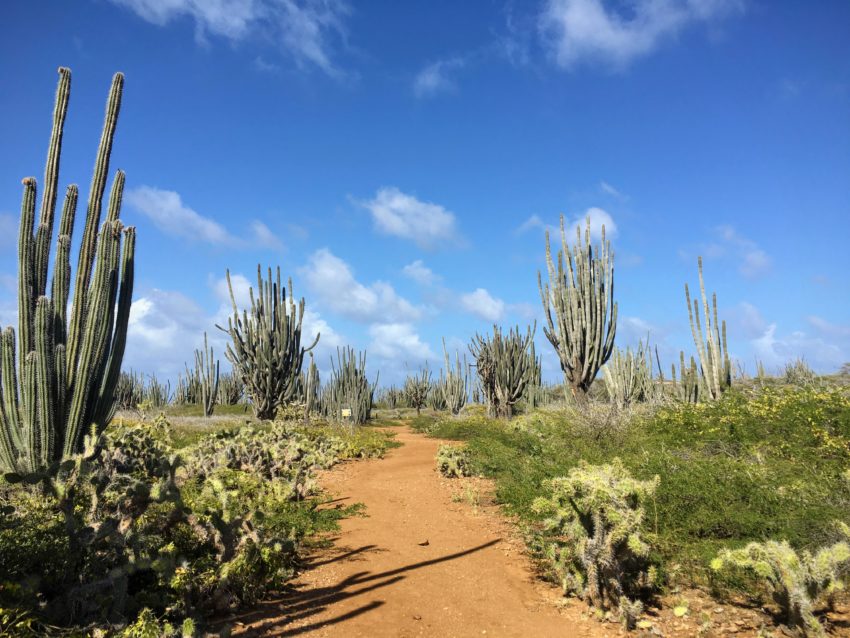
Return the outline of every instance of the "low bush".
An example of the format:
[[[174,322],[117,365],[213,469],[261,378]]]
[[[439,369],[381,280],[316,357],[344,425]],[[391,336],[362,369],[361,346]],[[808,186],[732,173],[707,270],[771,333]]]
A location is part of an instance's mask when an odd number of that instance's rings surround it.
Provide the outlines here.
[[[352,433],[330,428],[300,428],[284,423],[214,432],[175,454],[168,424],[162,417],[151,423],[118,423],[97,440],[89,440],[86,452],[46,476],[7,476],[0,487],[0,623],[32,627],[36,634],[44,635],[50,626],[124,630],[127,636],[156,635],[155,626],[179,636],[208,616],[255,603],[294,575],[300,546],[314,532],[331,529],[350,509],[318,509],[314,472],[350,457],[381,455],[387,446],[387,437],[373,432]]]

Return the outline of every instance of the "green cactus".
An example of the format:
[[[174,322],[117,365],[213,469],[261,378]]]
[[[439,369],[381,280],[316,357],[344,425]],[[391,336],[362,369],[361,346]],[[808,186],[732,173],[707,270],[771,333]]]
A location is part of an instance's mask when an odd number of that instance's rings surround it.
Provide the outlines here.
[[[204,417],[212,416],[218,396],[220,373],[219,361],[214,358],[214,350],[209,346],[207,334],[204,332],[204,345],[202,350],[195,349],[195,367],[192,375],[197,384],[200,402],[203,408]]]
[[[115,395],[117,409],[124,410],[134,410],[138,404],[145,400],[145,394],[146,390],[144,377],[141,373],[137,374],[131,370],[128,372],[121,372],[116,386]]]
[[[469,348],[474,359],[482,394],[487,403],[490,415],[499,418],[509,418],[513,415],[514,405],[522,399],[529,384],[537,378],[539,382],[539,363],[533,347],[533,338],[536,327],[536,323],[534,327],[529,327],[525,336],[520,333],[519,327],[510,330],[508,336],[504,336],[500,327],[494,325],[493,335],[480,336],[476,334]]]
[[[171,402],[171,393],[170,382],[160,382],[155,375],[151,375],[144,390],[143,397],[144,402],[148,403],[152,408],[163,408]]]
[[[710,565],[714,571],[733,569],[748,572],[765,582],[783,614],[788,625],[805,636],[826,636],[825,630],[813,612],[813,607],[819,598],[826,597],[844,589],[850,580],[850,544],[845,540],[821,549],[815,555],[808,551],[797,552],[785,541],[754,542],[739,550],[722,550]],[[845,524],[839,524],[840,531],[850,541],[850,528]]]
[[[583,461],[565,477],[551,479],[545,484],[551,495],[534,501],[534,510],[547,517],[543,524],[547,534],[544,538],[545,553],[562,582],[565,593],[576,595],[603,612],[617,610],[624,625],[630,630],[643,609],[639,599],[644,591],[655,587],[655,569],[648,564],[649,547],[642,535],[645,501],[653,495],[659,482],[657,475],[652,481],[640,481],[633,478],[616,457],[610,465],[592,466]]]
[[[700,364],[700,385],[706,397],[711,400],[719,398],[722,393],[731,386],[732,378],[731,365],[728,354],[725,319],[721,325],[718,321],[717,300],[716,292],[712,296],[712,313],[710,314],[704,283],[702,265],[702,257],[698,257],[698,270],[700,290],[705,328],[705,335],[700,318],[700,307],[696,298],[691,306],[691,298],[687,282],[685,286],[685,293],[690,325]]]
[[[652,355],[647,338],[646,344],[640,340],[634,353],[629,347],[624,351],[615,347],[611,357],[602,369],[605,384],[611,403],[622,409],[633,403],[648,401],[659,397],[659,387],[656,383],[652,371]]]
[[[96,159],[78,263],[69,323],[67,315],[70,289],[70,250],[78,193],[77,185],[68,186],[61,216],[50,297],[47,293],[49,256],[52,240],[62,137],[70,90],[70,69],[60,68],[39,222],[35,229],[36,179],[25,178],[18,251],[19,264],[17,353],[15,331],[8,326],[0,337],[0,470],[32,472],[48,467],[82,449],[84,436],[91,428],[99,432],[105,428],[115,409],[115,394],[125,347],[133,285],[135,228],[122,226],[119,217],[125,177],[120,170],[116,173],[109,200],[106,221],[100,227],[103,198],[124,80],[120,72],[114,76],[106,107],[106,117]]]
[[[249,290],[251,308],[240,313],[235,300],[229,269],[226,275],[232,306],[233,314],[229,319],[227,328],[219,327],[230,335],[231,343],[227,345],[226,356],[233,366],[234,373],[242,379],[256,417],[260,419],[273,419],[279,407],[295,397],[302,368],[304,355],[315,347],[319,339],[319,333],[311,345],[305,348],[301,347],[302,325],[306,302],[301,298],[297,308],[291,294],[287,304],[286,288],[281,285],[280,267],[277,268],[276,279],[272,280],[272,271],[269,267],[267,279],[263,280],[261,266],[258,265],[256,298],[253,287]],[[290,279],[289,286],[291,292],[293,286]]]
[[[436,456],[437,468],[442,475],[448,478],[458,478],[471,476],[469,449],[465,446],[449,445],[441,445]]]
[[[220,374],[219,382],[218,403],[221,405],[237,405],[243,399],[244,391],[244,385],[239,377],[232,373]]]
[[[338,349],[336,365],[331,359],[332,370],[330,382],[322,389],[321,400],[323,414],[331,420],[357,425],[365,423],[369,420],[374,399],[374,394],[378,381],[377,377],[374,383],[370,384],[366,376],[366,352],[361,353],[356,357],[353,348]]]
[[[446,348],[445,339],[443,339],[443,344],[445,363],[445,377],[442,372],[438,381],[439,389],[444,399],[445,406],[450,410],[452,414],[457,415],[467,402],[468,388],[468,367],[465,356],[462,366],[457,352],[454,370],[450,364],[448,352]]]
[[[430,372],[427,365],[417,374],[410,375],[406,378],[403,389],[403,393],[408,406],[416,409],[418,417],[421,413],[421,408],[425,406],[431,388],[430,377]]]
[[[603,224],[600,255],[595,256],[590,240],[590,220],[588,216],[583,245],[580,229],[576,227],[576,242],[571,252],[567,242],[563,215],[561,221],[561,233],[562,249],[558,251],[557,270],[552,258],[548,230],[546,234],[546,258],[549,282],[544,286],[538,270],[538,284],[547,322],[544,333],[558,354],[565,380],[575,401],[580,404],[585,403],[589,389],[599,370],[611,356],[617,324],[617,305],[613,300],[614,264],[609,242],[605,241],[605,229]]]
[[[698,403],[701,395],[701,387],[699,370],[694,358],[690,357],[689,367],[685,367],[684,351],[680,351],[679,379],[677,382],[676,368],[674,363],[672,366],[672,378],[676,391],[676,395],[679,400],[688,403]]]

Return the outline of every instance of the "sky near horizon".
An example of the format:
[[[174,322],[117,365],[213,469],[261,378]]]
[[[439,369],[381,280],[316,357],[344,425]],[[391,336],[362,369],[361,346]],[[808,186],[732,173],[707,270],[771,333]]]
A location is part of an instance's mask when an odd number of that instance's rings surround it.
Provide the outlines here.
[[[717,293],[720,315],[727,321],[731,354],[752,374],[757,359],[773,370],[800,356],[821,372],[834,372],[850,357],[850,3],[749,0],[592,0],[365,2],[330,0],[6,0],[0,14],[0,326],[16,321],[16,243],[22,177],[43,175],[58,65],[73,69],[59,187],[78,182],[86,195],[110,79],[120,69],[127,78],[111,165],[128,173],[122,220],[137,227],[136,281],[125,367],[174,379],[208,331],[220,354],[226,339],[214,326],[226,320],[229,304],[224,274],[229,267],[241,300],[259,265],[279,266],[307,303],[306,332],[322,332],[316,359],[325,371],[337,345],[367,349],[370,378],[380,369],[382,384],[396,383],[427,360],[434,370],[442,365],[442,339],[463,353],[475,332],[537,321],[537,342],[547,380],[560,381],[557,358],[545,338],[536,274],[544,265],[545,229],[557,247],[559,215],[570,229],[590,215],[595,237],[603,223],[615,253],[615,297],[619,306],[618,345],[632,345],[648,334],[666,362],[693,351],[683,285],[697,286],[697,256],[702,254],[707,288]]]

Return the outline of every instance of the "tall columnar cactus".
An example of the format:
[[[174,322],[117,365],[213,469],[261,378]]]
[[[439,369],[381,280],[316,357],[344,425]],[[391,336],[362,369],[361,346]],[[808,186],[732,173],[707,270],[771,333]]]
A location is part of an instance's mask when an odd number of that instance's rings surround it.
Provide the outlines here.
[[[543,331],[558,354],[562,370],[573,397],[580,405],[586,401],[587,393],[600,368],[609,358],[613,348],[617,318],[617,305],[613,300],[614,266],[610,243],[606,241],[604,224],[602,228],[601,249],[596,256],[590,241],[590,220],[588,216],[583,244],[580,229],[576,227],[576,242],[571,252],[567,242],[563,215],[561,221],[562,249],[558,251],[557,270],[552,258],[548,230],[546,234],[546,258],[549,282],[544,286],[538,270],[538,284],[547,321]]]
[[[406,379],[404,384],[403,391],[406,401],[410,407],[415,408],[419,417],[421,412],[421,408],[425,406],[431,386],[430,381],[430,372],[427,365],[417,374],[409,375]]]
[[[215,359],[213,348],[209,347],[207,334],[204,332],[204,345],[202,350],[196,349],[194,375],[198,382],[199,396],[205,418],[212,416],[218,395],[220,372],[219,361]]]
[[[685,292],[691,329],[700,362],[701,374],[701,383],[709,399],[716,399],[731,386],[731,365],[728,354],[725,319],[720,325],[718,318],[716,293],[712,293],[712,311],[710,315],[703,277],[702,258],[698,257],[699,282],[705,328],[705,334],[700,319],[700,307],[696,298],[691,306],[691,298],[687,282],[685,286]]]
[[[244,385],[240,377],[233,373],[220,374],[219,382],[218,403],[222,405],[236,405],[242,400],[244,392]]]
[[[251,400],[255,416],[260,419],[273,419],[279,407],[293,399],[297,390],[305,353],[313,349],[319,341],[319,333],[308,348],[301,347],[302,325],[306,302],[301,298],[296,311],[295,299],[291,294],[287,305],[286,288],[281,285],[280,267],[274,280],[269,267],[267,280],[262,280],[262,267],[258,265],[256,298],[253,287],[249,289],[251,308],[239,314],[228,269],[226,275],[233,311],[226,329],[219,327],[230,335],[231,343],[227,345],[226,356],[233,366],[234,373],[238,374],[245,384],[246,393]],[[291,292],[292,284],[290,279],[289,286]]]
[[[538,365],[533,346],[533,338],[536,327],[536,323],[534,327],[529,327],[525,336],[520,333],[519,327],[510,330],[508,336],[503,336],[501,329],[495,325],[493,335],[480,336],[476,334],[469,348],[474,359],[481,388],[487,403],[490,415],[500,418],[510,418],[513,413],[513,406],[522,399],[529,384],[533,381]]]
[[[309,418],[310,414],[318,408],[321,384],[319,370],[314,361],[312,353],[310,353],[310,362],[307,371],[303,373],[301,382],[303,390],[301,400],[303,402],[305,411],[305,420]]]
[[[455,368],[451,368],[448,352],[446,348],[445,339],[443,339],[443,344],[445,363],[445,376],[441,373],[439,381],[439,388],[443,395],[446,406],[452,414],[457,415],[467,402],[468,388],[468,368],[465,356],[463,364],[461,363],[459,354],[456,352]]]
[[[324,415],[335,421],[351,423],[353,425],[366,423],[370,417],[374,396],[374,392],[378,382],[377,377],[374,384],[370,384],[366,375],[366,353],[364,352],[357,356],[352,348],[346,348],[341,351],[338,347],[336,364],[331,360],[332,370],[331,379],[322,391],[322,408]]]
[[[610,402],[620,408],[624,408],[635,402],[644,402],[655,398],[657,394],[656,385],[652,372],[652,356],[648,338],[646,343],[640,340],[635,351],[628,348],[624,351],[618,348],[614,349],[612,356],[603,368],[604,379]]]
[[[125,348],[133,285],[135,228],[122,226],[119,216],[125,179],[123,171],[116,171],[108,205],[106,220],[101,227],[102,205],[124,80],[120,72],[114,76],[106,107],[106,116],[96,158],[68,320],[71,274],[70,255],[78,192],[76,184],[67,188],[60,221],[50,291],[48,297],[48,264],[51,250],[63,129],[70,90],[70,70],[61,67],[49,145],[39,223],[35,228],[36,179],[25,178],[19,240],[18,317],[17,352],[15,331],[9,326],[0,335],[0,470],[26,472],[38,471],[83,449],[84,436],[92,430],[103,431],[115,410],[115,392]]]
[[[695,360],[691,355],[689,367],[685,367],[684,351],[680,351],[680,368],[679,379],[677,382],[675,364],[672,365],[672,380],[676,391],[676,395],[679,400],[688,403],[698,403],[701,395],[700,390],[700,374]]]

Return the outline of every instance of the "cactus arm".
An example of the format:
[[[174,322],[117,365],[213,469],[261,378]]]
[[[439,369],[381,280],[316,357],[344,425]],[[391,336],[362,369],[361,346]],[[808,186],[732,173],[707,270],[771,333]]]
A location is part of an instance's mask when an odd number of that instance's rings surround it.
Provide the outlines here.
[[[70,282],[70,260],[71,242],[78,196],[78,189],[76,185],[70,185],[66,191],[57,244],[54,266],[51,298],[52,298],[55,316],[55,342],[64,344],[66,339],[65,329]]]

